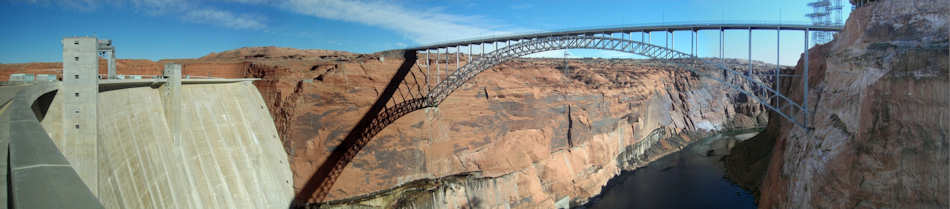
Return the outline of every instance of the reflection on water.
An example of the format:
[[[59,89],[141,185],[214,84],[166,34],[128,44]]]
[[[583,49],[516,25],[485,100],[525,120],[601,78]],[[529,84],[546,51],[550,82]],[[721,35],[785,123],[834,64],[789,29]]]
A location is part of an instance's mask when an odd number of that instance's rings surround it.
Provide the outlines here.
[[[600,195],[599,200],[592,201],[586,208],[626,208],[643,209],[708,208],[756,208],[752,195],[748,192],[730,182],[723,177],[724,173],[718,161],[727,150],[728,139],[721,137],[710,137],[690,145],[681,151],[670,154],[656,161],[652,162],[646,167],[638,169],[632,172],[626,172],[610,180],[607,190]]]

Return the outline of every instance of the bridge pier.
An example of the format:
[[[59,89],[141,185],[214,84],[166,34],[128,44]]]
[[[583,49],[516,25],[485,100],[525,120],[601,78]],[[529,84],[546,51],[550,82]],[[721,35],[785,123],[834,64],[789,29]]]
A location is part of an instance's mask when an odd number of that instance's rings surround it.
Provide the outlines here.
[[[802,74],[803,80],[803,97],[802,101],[803,115],[802,123],[806,130],[810,130],[808,126],[808,119],[809,115],[808,104],[808,94],[809,86],[808,82],[809,74],[808,54],[809,44],[808,40],[809,36],[809,30],[807,27],[804,31],[804,61],[803,76]]]
[[[696,31],[694,30],[690,30],[689,33],[689,56],[696,56]]]
[[[723,55],[724,53],[724,31],[721,27],[720,29],[719,44],[719,54],[720,62],[723,63],[724,63]]]
[[[670,36],[669,31],[664,31],[664,36],[665,34],[664,41],[664,47],[669,48],[670,48],[669,37]]]
[[[776,62],[775,77],[776,81],[775,82],[776,88],[780,93],[782,88],[781,84],[781,80],[780,73],[781,75],[780,58],[780,35],[781,29],[777,27],[776,33],[777,31],[776,52]],[[780,98],[776,98],[776,104],[778,104]]]
[[[426,68],[425,83],[427,91],[428,90],[432,88],[431,85],[431,74],[430,70],[431,62],[429,55],[431,51],[431,49],[426,49],[426,58],[425,62]]]

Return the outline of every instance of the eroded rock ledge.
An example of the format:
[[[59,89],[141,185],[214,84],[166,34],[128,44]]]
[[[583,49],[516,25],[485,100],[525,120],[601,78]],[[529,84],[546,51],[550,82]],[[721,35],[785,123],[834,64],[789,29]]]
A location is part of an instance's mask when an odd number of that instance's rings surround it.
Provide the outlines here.
[[[746,153],[729,157],[729,175],[748,188],[758,187],[760,208],[947,208],[950,204],[950,138],[950,130],[946,122],[950,115],[950,72],[948,42],[950,27],[950,4],[942,0],[883,0],[872,2],[852,12],[843,31],[830,43],[812,48],[809,63],[809,98],[814,130],[809,132],[791,125],[771,121],[765,135],[741,144],[734,153]],[[799,84],[786,89],[791,98],[801,99]],[[802,66],[800,61],[796,71],[800,74]],[[797,78],[790,83],[800,83]]]

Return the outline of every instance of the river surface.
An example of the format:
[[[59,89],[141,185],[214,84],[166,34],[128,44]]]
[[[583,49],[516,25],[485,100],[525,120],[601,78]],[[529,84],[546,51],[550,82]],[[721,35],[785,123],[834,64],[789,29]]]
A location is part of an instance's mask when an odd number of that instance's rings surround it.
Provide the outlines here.
[[[747,191],[725,179],[722,166],[719,160],[729,149],[729,141],[739,139],[744,140],[755,134],[753,132],[732,137],[716,136],[705,138],[689,145],[680,151],[672,153],[631,172],[625,172],[611,179],[605,191],[585,208],[678,209],[678,208],[701,209],[727,208],[733,209],[756,208],[753,196]]]

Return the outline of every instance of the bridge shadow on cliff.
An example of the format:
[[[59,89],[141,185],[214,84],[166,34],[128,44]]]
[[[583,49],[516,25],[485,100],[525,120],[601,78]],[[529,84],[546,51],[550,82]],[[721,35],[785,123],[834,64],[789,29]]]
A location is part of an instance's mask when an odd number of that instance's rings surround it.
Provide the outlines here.
[[[390,81],[375,102],[324,162],[296,194],[290,208],[317,208],[328,194],[335,181],[339,176],[343,169],[368,142],[380,131],[393,121],[410,112],[424,108],[429,87],[428,82],[428,76],[420,69],[414,73],[412,69],[417,59],[417,53],[412,50],[406,50],[401,52],[404,60]]]

